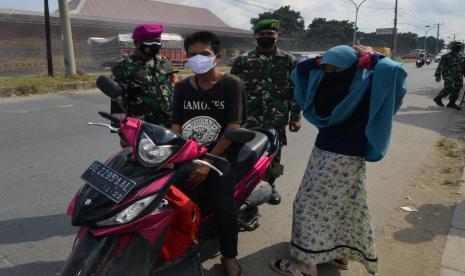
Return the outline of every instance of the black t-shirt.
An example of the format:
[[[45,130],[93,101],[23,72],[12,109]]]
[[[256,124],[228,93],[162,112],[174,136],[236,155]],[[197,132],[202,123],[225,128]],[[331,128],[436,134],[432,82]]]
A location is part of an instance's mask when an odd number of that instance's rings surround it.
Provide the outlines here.
[[[193,139],[206,146],[212,146],[216,140],[220,138],[229,123],[242,124],[244,112],[244,102],[243,85],[240,79],[230,74],[227,74],[211,88],[207,90],[201,90],[195,89],[187,78],[176,85],[174,93],[172,123],[182,125],[182,135],[186,138]]]

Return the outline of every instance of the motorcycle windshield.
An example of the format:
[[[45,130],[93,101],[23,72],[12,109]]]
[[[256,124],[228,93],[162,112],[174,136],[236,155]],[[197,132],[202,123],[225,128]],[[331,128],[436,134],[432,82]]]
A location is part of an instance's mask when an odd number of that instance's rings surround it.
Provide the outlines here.
[[[144,122],[141,127],[141,130],[148,135],[150,139],[151,139],[158,145],[165,145],[182,146],[187,140],[183,137],[170,130],[160,126]]]

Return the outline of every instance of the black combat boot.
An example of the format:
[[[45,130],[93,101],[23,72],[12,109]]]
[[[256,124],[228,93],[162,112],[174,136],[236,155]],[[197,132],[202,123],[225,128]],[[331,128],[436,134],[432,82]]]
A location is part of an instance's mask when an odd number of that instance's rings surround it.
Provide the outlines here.
[[[446,107],[453,108],[460,111],[461,109],[462,111],[461,107],[460,107],[454,102],[450,102],[446,105],[448,106]]]
[[[442,103],[442,98],[440,96],[436,96],[433,100],[438,106],[444,106],[443,101]]]

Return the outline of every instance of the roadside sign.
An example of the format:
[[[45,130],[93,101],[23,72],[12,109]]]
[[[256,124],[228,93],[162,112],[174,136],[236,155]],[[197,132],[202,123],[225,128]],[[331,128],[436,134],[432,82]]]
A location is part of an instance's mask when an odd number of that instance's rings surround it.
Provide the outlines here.
[[[394,28],[377,28],[376,31],[376,35],[391,35],[393,34]]]

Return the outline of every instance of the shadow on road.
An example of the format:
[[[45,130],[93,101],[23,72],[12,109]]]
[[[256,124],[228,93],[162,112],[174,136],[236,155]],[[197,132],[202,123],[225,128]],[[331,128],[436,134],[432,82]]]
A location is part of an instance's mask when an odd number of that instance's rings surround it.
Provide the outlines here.
[[[13,244],[25,242],[39,241],[56,236],[66,236],[75,234],[77,232],[77,228],[70,226],[70,218],[65,214],[57,214],[53,215],[18,219],[0,221],[0,244]]]
[[[411,110],[407,110],[411,107],[408,107],[401,111],[421,111],[426,111],[425,113],[403,114],[397,114],[394,118],[395,122],[401,123],[426,129],[439,133],[443,133],[443,131],[447,128],[447,124],[443,122],[444,120],[444,116],[448,116],[455,111],[449,109],[433,107],[429,108],[418,108],[412,107]]]
[[[400,112],[408,112],[413,111],[413,112],[417,111],[422,112],[434,112],[438,113],[446,110],[439,108],[441,107],[430,105],[432,106],[427,107],[423,107],[411,106],[402,107],[399,111]]]
[[[30,263],[19,265],[12,267],[8,267],[0,268],[0,275],[11,276],[43,276],[56,275],[60,270],[65,262],[59,261],[56,262],[38,262]]]
[[[439,91],[438,89],[439,88],[431,86],[433,87],[422,87],[414,89],[410,89],[408,90],[408,94],[411,94],[423,96],[431,96],[431,100]],[[442,89],[441,87],[440,89]]]
[[[269,261],[280,258],[285,258],[289,256],[289,243],[283,242],[262,249],[254,253],[244,257],[240,258],[239,261],[246,275],[278,275],[269,268]],[[318,265],[319,276],[341,276],[340,272],[335,268],[331,266],[327,265]],[[213,268],[207,271],[207,275],[224,275],[224,273],[221,264],[215,264]]]
[[[406,215],[405,220],[411,224],[411,227],[399,231],[394,233],[394,237],[397,241],[414,244],[429,242],[433,240],[437,236],[445,236],[448,234],[450,222],[453,214],[454,206],[445,206],[441,204],[425,204],[418,208],[418,212],[411,212]]]
[[[245,275],[277,275],[269,267],[270,260],[276,259],[289,256],[289,243],[283,242],[262,249],[250,255],[238,259]],[[193,260],[190,260],[185,263],[178,266],[172,269],[165,270],[160,276],[177,275],[184,275],[195,276],[200,275]],[[340,271],[330,265],[318,265],[319,276],[340,276]],[[201,252],[201,257],[203,263],[205,260],[216,258],[218,255],[218,248],[211,244]],[[204,270],[208,276],[221,276],[225,275],[218,258],[218,263],[209,269]]]

